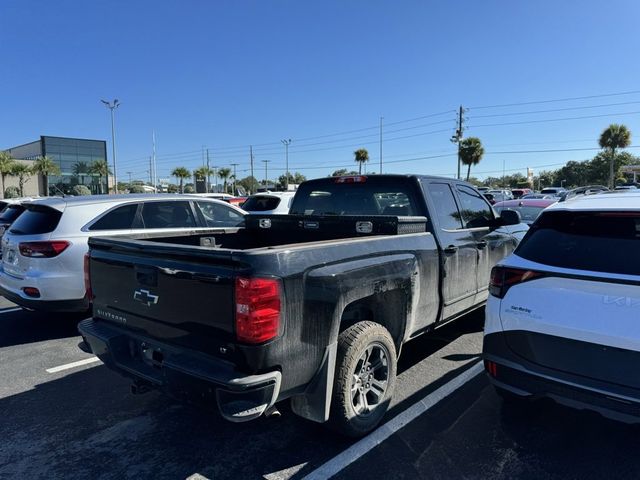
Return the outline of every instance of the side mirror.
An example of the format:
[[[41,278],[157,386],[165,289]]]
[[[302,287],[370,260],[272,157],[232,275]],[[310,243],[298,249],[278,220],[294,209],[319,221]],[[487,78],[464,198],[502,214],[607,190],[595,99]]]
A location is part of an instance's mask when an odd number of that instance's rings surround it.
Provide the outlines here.
[[[521,223],[521,217],[520,213],[514,210],[505,209],[500,212],[500,219],[502,220],[502,224],[506,226],[513,225],[517,225]]]

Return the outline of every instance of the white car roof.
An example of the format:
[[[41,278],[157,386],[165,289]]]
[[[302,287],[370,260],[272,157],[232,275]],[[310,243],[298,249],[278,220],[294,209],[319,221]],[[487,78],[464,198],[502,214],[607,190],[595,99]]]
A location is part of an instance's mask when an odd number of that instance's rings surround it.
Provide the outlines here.
[[[255,194],[251,195],[251,197],[279,197],[277,198],[284,197],[291,197],[295,195],[295,192],[291,191],[287,191],[289,192],[259,192]]]
[[[574,197],[564,202],[554,204],[546,209],[546,211],[555,211],[559,210],[570,211],[606,210],[610,211],[627,210],[640,210],[640,192],[628,191],[607,192],[598,194],[579,196]]]
[[[91,195],[72,197],[51,197],[36,199],[29,203],[50,207],[62,211],[69,206],[78,206],[104,204],[114,204],[125,203],[137,201],[156,201],[179,200],[202,200],[230,205],[226,202],[211,198],[198,197],[182,194],[157,194],[150,193],[146,194],[129,194],[107,195]]]

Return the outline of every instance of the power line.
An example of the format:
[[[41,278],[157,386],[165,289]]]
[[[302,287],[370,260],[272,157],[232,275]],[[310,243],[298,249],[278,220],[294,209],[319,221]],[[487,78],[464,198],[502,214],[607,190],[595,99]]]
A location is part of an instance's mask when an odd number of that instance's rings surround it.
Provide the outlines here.
[[[640,114],[640,111],[634,111],[632,112],[620,112],[586,116],[569,117],[550,119],[531,120],[527,121],[513,122],[496,123],[490,124],[470,125],[474,128],[500,126],[516,125],[525,124],[544,123],[560,121],[574,120],[594,118],[598,118],[625,115]]]
[[[640,104],[640,101],[634,101],[630,102],[624,102],[614,103],[595,105],[572,107],[568,107],[555,109],[537,110],[521,112],[512,112],[496,114],[482,115],[473,115],[468,118],[486,118],[499,117],[512,116],[532,114],[545,113],[586,109],[599,108],[613,106],[618,106],[636,104]]]
[[[636,94],[640,93],[640,90],[634,90],[632,91],[621,92],[575,97],[569,97],[556,99],[542,100],[522,102],[502,104],[488,105],[469,107],[471,109],[478,109],[499,108],[515,106],[538,104],[561,102],[579,100],[584,100],[588,99],[610,97]]]

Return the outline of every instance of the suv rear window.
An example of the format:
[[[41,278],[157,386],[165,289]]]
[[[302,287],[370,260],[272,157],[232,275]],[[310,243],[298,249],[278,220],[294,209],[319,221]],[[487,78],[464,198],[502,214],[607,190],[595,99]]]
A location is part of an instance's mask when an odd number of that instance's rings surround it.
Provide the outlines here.
[[[42,206],[28,206],[23,214],[19,216],[17,220],[13,224],[9,231],[13,234],[24,235],[32,235],[52,232],[57,226],[63,213],[51,208]]]
[[[549,212],[543,214],[531,228],[515,252],[520,257],[542,264],[563,268],[619,274],[640,275],[640,212]]]
[[[263,196],[256,196],[254,197],[249,197],[244,203],[242,207],[245,211],[267,211],[276,209],[280,203],[281,199],[277,197]]]
[[[10,205],[1,212],[0,217],[0,223],[11,223],[15,221],[18,216],[26,209],[20,205]]]

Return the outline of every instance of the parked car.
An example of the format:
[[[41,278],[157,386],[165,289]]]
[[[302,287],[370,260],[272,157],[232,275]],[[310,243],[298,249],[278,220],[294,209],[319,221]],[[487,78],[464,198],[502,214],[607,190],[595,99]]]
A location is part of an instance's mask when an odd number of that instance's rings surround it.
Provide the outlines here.
[[[559,201],[562,202],[566,201],[577,196],[585,195],[589,195],[611,191],[607,187],[600,185],[592,185],[590,186],[586,186],[580,187],[562,192],[559,196]]]
[[[567,190],[563,187],[546,187],[548,188],[543,188],[540,193],[553,195],[558,197]]]
[[[252,195],[243,203],[242,208],[249,213],[272,214],[287,214],[294,196],[295,192],[266,192]]]
[[[503,200],[496,200],[499,201],[508,200],[513,199],[513,195],[511,191],[507,189],[493,189],[486,192],[494,195],[494,197],[497,195],[501,195],[503,196]]]
[[[22,202],[36,199],[41,197],[21,197],[17,198],[8,198],[0,199],[0,213],[4,211],[8,206],[22,203]]]
[[[374,175],[320,178],[302,183],[295,195],[289,215],[247,215],[247,227],[236,232],[175,237],[131,235],[122,239],[91,238],[89,267],[94,317],[79,324],[84,350],[95,354],[110,368],[133,379],[135,392],[152,388],[217,405],[224,419],[241,422],[259,417],[279,401],[290,399],[294,413],[317,422],[328,421],[337,431],[356,437],[373,430],[384,415],[394,390],[398,353],[403,343],[485,304],[490,268],[513,250],[518,241],[501,227],[519,224],[519,214],[507,210],[498,218],[489,204],[469,183],[445,178],[411,175]],[[203,242],[216,247],[201,248]]]
[[[547,194],[535,193],[531,193],[525,195],[520,198],[525,199],[556,199],[557,201],[557,197],[555,195]]]
[[[484,193],[483,196],[488,200],[491,205],[495,205],[497,202],[501,202],[505,201],[509,199],[509,197],[508,197],[502,193],[501,193],[495,192],[497,193]]]
[[[500,213],[506,209],[517,211],[520,215],[523,223],[530,225],[535,221],[545,208],[557,202],[557,199],[519,199],[517,200],[510,200],[497,203],[493,206],[497,213]]]
[[[532,193],[532,190],[529,188],[521,188],[517,189],[512,189],[511,191],[514,199],[518,199],[523,197],[525,195]]]
[[[11,226],[2,239],[2,270],[0,274],[0,293],[12,302],[29,309],[56,311],[86,311],[90,306],[83,278],[83,260],[88,250],[87,243],[89,237],[137,233],[144,236],[154,232],[164,232],[171,235],[203,229],[237,227],[243,224],[244,211],[219,200],[190,198],[183,195],[170,195],[130,194],[126,195],[105,195],[41,199],[22,204],[26,209]]]
[[[486,370],[497,392],[508,400],[550,397],[563,404],[595,410],[609,417],[636,422],[640,420],[640,323],[640,193],[613,193],[578,197],[570,201],[553,205],[545,210],[513,254],[498,263],[491,273],[490,296],[487,304],[483,351]]]
[[[476,188],[479,192],[483,194],[489,191],[491,189],[488,187],[476,187]]]
[[[619,185],[615,187],[616,192],[617,191],[631,191],[639,189],[634,185]]]

